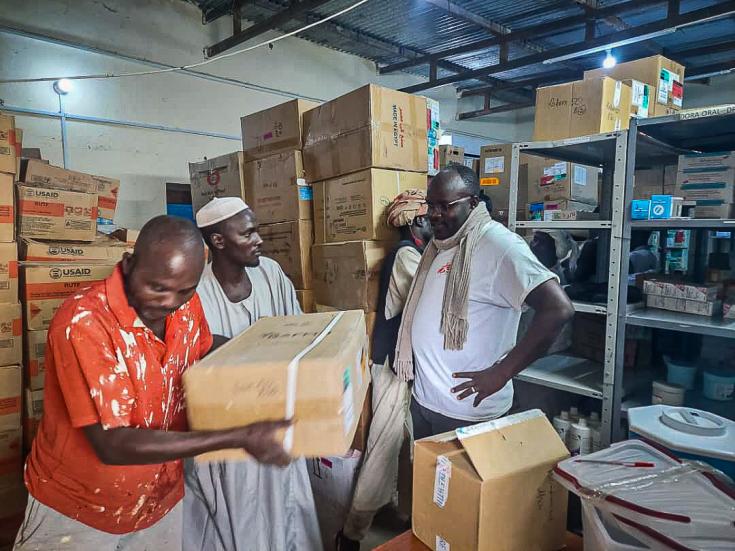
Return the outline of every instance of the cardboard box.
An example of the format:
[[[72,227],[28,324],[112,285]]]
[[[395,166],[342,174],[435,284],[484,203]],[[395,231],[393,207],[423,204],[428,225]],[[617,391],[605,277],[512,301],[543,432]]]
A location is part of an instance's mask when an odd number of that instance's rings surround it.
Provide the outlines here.
[[[20,365],[0,366],[0,430],[13,430],[20,429],[21,425],[21,408],[22,378]]]
[[[685,66],[659,55],[649,57],[627,62],[619,63],[611,69],[600,68],[584,72],[584,79],[596,78],[607,76],[617,79],[633,79],[651,85],[655,91],[649,110],[649,116],[661,116],[674,113],[682,108]]]
[[[187,370],[183,377],[190,428],[194,430],[214,430],[246,425],[257,421],[290,417],[288,404],[289,384],[293,384],[293,427],[284,437],[293,444],[289,451],[295,456],[319,456],[342,455],[347,452],[354,436],[370,379],[368,364],[364,313],[357,311],[261,318],[246,331],[235,337]],[[225,450],[200,457],[207,460],[247,457],[243,450]],[[295,371],[288,366],[298,356]]]
[[[730,203],[715,202],[698,202],[694,210],[694,217],[697,219],[735,219],[735,205]]]
[[[27,330],[40,330],[47,329],[54,315],[66,298],[89,286],[93,283],[107,278],[115,268],[115,264],[49,263],[24,263],[21,268],[25,326]]]
[[[714,169],[735,168],[735,152],[731,151],[726,151],[722,152],[695,153],[679,155],[678,164],[677,168],[678,172],[691,171],[699,171],[703,169]]]
[[[659,277],[647,278],[643,283],[643,292],[648,295],[700,301],[713,301],[717,298],[722,289],[722,285],[711,285],[699,284],[673,279]]]
[[[113,238],[124,243],[130,247],[134,247],[136,241],[140,233],[140,230],[135,230],[122,228],[118,228],[113,232],[109,235]]]
[[[327,179],[372,167],[411,171],[425,173],[428,161],[427,156],[426,100],[421,97],[372,85],[367,85],[309,111],[304,115],[304,162],[308,180],[312,182]]]
[[[318,103],[299,99],[295,99],[267,109],[241,117],[241,124],[243,143],[243,152],[246,160],[254,160],[269,156],[279,152],[291,150],[300,150],[303,146],[302,139],[303,133],[303,117],[304,113],[318,106]]]
[[[722,309],[722,302],[718,300],[705,302],[667,297],[652,295],[646,295],[646,306],[650,308],[661,309],[710,317],[721,313]]]
[[[534,203],[566,199],[597,206],[598,201],[598,180],[601,169],[551,159],[539,158],[528,157],[528,203]]]
[[[362,409],[359,418],[356,431],[350,449],[365,452],[367,449],[367,441],[368,441],[370,425],[372,420],[372,382],[368,387]],[[368,343],[369,341],[371,332],[368,328]]]
[[[316,306],[313,291],[309,289],[310,290],[296,290],[297,299],[303,313],[316,313]]]
[[[124,252],[132,252],[132,246],[102,234],[98,234],[94,242],[64,242],[40,241],[29,239],[23,239],[20,244],[20,252],[21,260],[36,262],[42,261],[53,262],[79,261],[83,262],[111,264],[120,261]]]
[[[34,187],[18,186],[18,204],[19,234],[22,238],[79,241],[94,241],[96,234],[97,210],[97,194],[91,194]]]
[[[459,146],[449,145],[439,145],[439,163],[440,169],[445,168],[451,164],[455,164],[464,165],[464,148]]]
[[[244,161],[242,151],[233,153],[194,163],[189,163],[189,170],[192,201],[192,205],[195,213],[214,197],[246,197],[246,181],[244,171]]]
[[[508,210],[509,205],[512,144],[492,144],[484,146],[480,149],[479,172],[480,185],[492,201],[494,211]],[[519,161],[517,210],[520,213],[525,213],[524,207],[528,202],[528,160],[527,155],[521,153]],[[518,218],[524,219],[525,215]]]
[[[693,200],[698,201],[705,200],[709,201],[714,200],[729,203],[735,202],[735,168],[708,168],[695,171],[678,172],[675,193],[687,200]]]
[[[9,174],[0,173],[0,242],[12,242],[15,238],[15,206],[13,176]]]
[[[655,90],[651,85],[632,79],[624,79],[623,83],[631,88],[631,101],[630,116],[640,118],[648,118],[651,114],[651,107],[654,101]]]
[[[14,303],[18,301],[18,258],[17,247],[15,243],[0,243],[0,303]]]
[[[664,169],[662,165],[647,169],[637,169],[634,173],[634,178],[633,199],[649,199],[654,195],[659,195],[663,193],[664,179]]]
[[[388,226],[386,208],[401,192],[413,188],[426,190],[426,176],[422,173],[375,169],[370,169],[316,183],[315,201],[321,202],[315,209],[315,228],[318,243],[332,243],[356,240],[397,240],[398,230]]]
[[[429,548],[436,551],[486,551],[500,549],[508,551],[551,551],[563,548],[566,529],[567,505],[567,491],[551,478],[551,471],[557,462],[569,456],[567,449],[541,410],[531,410],[448,433],[416,441],[414,451],[413,532]]]
[[[309,220],[298,220],[290,222],[260,226],[259,232],[263,240],[262,250],[265,255],[278,262],[285,273],[297,289],[310,289],[312,285],[312,271],[311,248],[313,241],[313,223]]]
[[[26,331],[24,335],[24,341],[25,359],[24,363],[25,371],[25,380],[28,387],[32,390],[39,390],[44,388],[45,378],[45,362],[46,358],[47,330],[40,330],[38,331]]]
[[[345,310],[360,309],[366,312],[373,312],[377,309],[380,273],[383,261],[393,246],[391,242],[368,241],[354,241],[332,244],[314,245],[312,251],[314,296],[316,303],[326,305]]]
[[[34,187],[91,194],[97,194],[97,183],[92,175],[80,172],[69,170],[42,162],[35,159],[29,159],[24,161],[22,165],[21,180],[27,187]]]
[[[0,114],[0,173],[4,173],[12,175],[17,175],[17,156],[16,139],[15,118],[12,116]]]
[[[43,413],[43,402],[44,394],[43,390],[32,390],[26,387],[25,392],[25,416],[29,418],[41,420],[40,419]]]
[[[301,151],[291,151],[281,153],[245,164],[245,178],[248,183],[246,190],[246,201],[254,211],[260,224],[270,224],[298,220],[312,220],[313,202],[312,186],[306,183]]]
[[[533,139],[538,141],[570,138],[627,129],[629,124],[631,101],[631,88],[619,81],[609,78],[595,78],[539,88],[537,90]]]
[[[17,302],[13,303],[0,303],[0,366],[20,364],[23,358],[22,333],[22,309],[20,303]]]
[[[114,219],[117,204],[120,185],[120,180],[115,179],[102,176],[94,176],[93,174],[92,178],[95,182],[98,196],[98,218],[103,224],[105,220],[110,224]]]

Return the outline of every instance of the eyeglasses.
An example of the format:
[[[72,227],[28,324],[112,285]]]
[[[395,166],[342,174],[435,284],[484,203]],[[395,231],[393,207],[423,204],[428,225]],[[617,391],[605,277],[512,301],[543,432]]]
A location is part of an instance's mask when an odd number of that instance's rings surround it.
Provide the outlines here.
[[[433,203],[427,202],[426,204],[428,213],[435,212],[445,216],[448,212],[449,208],[455,205],[465,201],[470,200],[474,198],[474,196],[466,196],[450,202],[444,203]]]

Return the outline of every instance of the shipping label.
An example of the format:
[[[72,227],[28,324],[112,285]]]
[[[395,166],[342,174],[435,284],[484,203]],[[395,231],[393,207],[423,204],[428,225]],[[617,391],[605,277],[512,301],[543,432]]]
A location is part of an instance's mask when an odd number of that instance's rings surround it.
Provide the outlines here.
[[[449,485],[451,474],[451,461],[445,456],[442,455],[437,457],[433,497],[433,502],[441,508],[444,508],[448,499]]]
[[[505,172],[504,162],[505,158],[502,156],[498,157],[494,157],[486,158],[484,162],[484,173],[490,174],[501,173]]]

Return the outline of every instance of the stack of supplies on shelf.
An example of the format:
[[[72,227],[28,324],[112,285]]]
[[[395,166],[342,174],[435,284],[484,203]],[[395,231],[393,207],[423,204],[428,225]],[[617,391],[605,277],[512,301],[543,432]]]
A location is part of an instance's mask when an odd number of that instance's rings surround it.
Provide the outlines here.
[[[687,201],[695,201],[694,217],[704,219],[712,218],[717,219],[727,219],[735,217],[735,152],[731,151],[722,152],[680,155],[676,183],[676,194],[681,196]]]
[[[657,276],[643,281],[643,291],[645,295],[647,307],[667,310],[710,317],[719,315],[722,310],[722,303],[720,299],[723,288],[722,284],[698,284],[686,282],[671,278]]]

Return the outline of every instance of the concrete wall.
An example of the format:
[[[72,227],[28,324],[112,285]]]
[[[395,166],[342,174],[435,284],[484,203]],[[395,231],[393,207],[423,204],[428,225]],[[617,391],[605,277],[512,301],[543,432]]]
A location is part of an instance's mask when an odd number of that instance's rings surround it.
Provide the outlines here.
[[[246,82],[249,87],[215,82],[177,73],[114,79],[74,81],[74,91],[64,98],[64,110],[70,113],[215,132],[239,137],[239,117],[299,96],[327,100],[370,82],[398,88],[421,80],[404,74],[380,77],[371,62],[291,37],[274,45],[208,65],[198,70]],[[202,48],[229,34],[231,22],[228,17],[207,26],[201,25],[201,13],[192,5],[176,0],[0,0],[0,53],[0,79],[151,70],[151,66],[7,32],[12,28],[166,64],[179,65],[202,61]],[[164,212],[164,182],[188,182],[188,162],[237,150],[240,141],[73,121],[68,128],[68,168],[118,177],[123,181],[117,223],[136,228],[153,215]],[[430,94],[441,102],[443,125],[475,145],[491,141],[514,141],[515,116],[512,112],[489,119],[461,123],[455,122],[456,98],[453,88],[447,87]],[[24,146],[41,148],[45,158],[56,164],[62,164],[59,120],[18,115],[17,125],[24,129]],[[0,98],[9,106],[58,111],[58,99],[50,83],[0,85]]]

